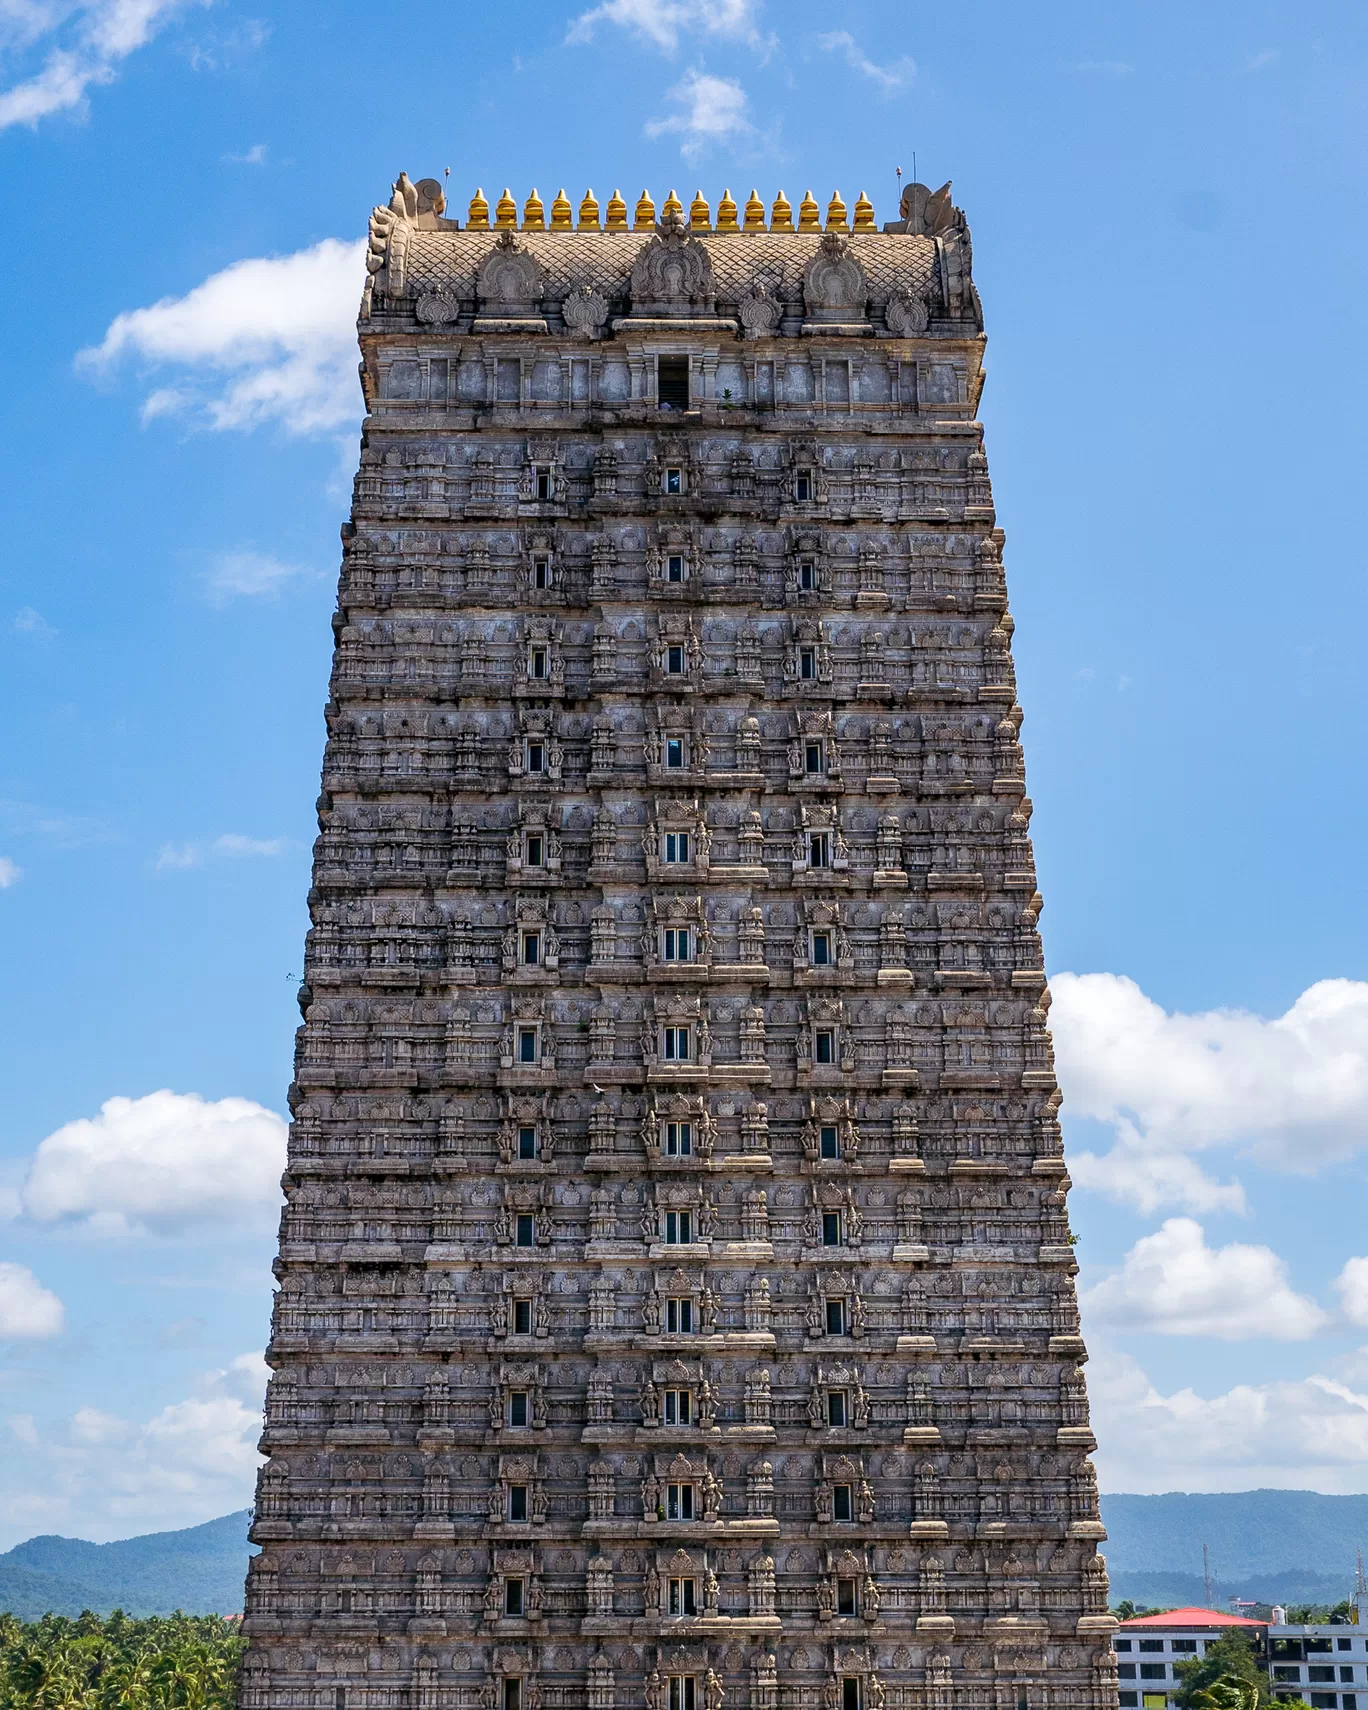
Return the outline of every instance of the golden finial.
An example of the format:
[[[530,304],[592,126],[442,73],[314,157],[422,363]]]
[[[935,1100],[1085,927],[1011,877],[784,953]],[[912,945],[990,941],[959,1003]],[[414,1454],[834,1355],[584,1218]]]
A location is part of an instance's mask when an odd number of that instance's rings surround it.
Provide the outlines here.
[[[653,230],[655,223],[655,206],[648,192],[644,189],[636,205],[633,230]]]
[[[535,186],[526,200],[523,215],[523,230],[540,231],[545,230],[545,221],[544,208]]]
[[[578,230],[583,231],[598,231],[600,227],[600,214],[598,204],[591,189],[589,189],[582,200],[579,211]]]
[[[860,191],[855,205],[853,226],[855,231],[876,231],[875,214],[873,206],[863,191]]]
[[[820,212],[819,206],[809,189],[804,195],[799,210],[799,231],[816,231],[821,229]]]
[[[744,214],[744,230],[749,231],[765,231],[765,208],[757,190],[753,189],[746,203]]]
[[[517,208],[510,189],[506,188],[496,206],[496,230],[515,230],[517,223]]]
[[[837,190],[833,194],[828,206],[826,226],[826,230],[842,232],[849,230],[846,205]]]
[[[791,206],[781,188],[772,206],[770,227],[771,231],[790,232],[794,230]],[[748,206],[747,217],[747,226],[750,227],[750,212]],[[754,229],[762,229],[759,225]]]
[[[467,223],[467,229],[486,231],[490,229],[489,214],[489,206],[481,187],[477,189],[469,204]]]
[[[606,215],[606,231],[628,231],[627,206],[619,190],[615,189],[607,204]]]
[[[551,231],[569,231],[573,229],[573,214],[571,205],[562,187],[553,201],[551,216]]]
[[[667,217],[673,215],[683,219],[683,207],[675,191],[671,188],[661,210],[662,223]]]
[[[691,231],[710,231],[712,226],[711,209],[700,188],[696,193],[689,210],[689,223]]]
[[[729,189],[725,189],[718,206],[716,230],[720,232],[733,232],[739,229],[737,217],[737,205],[731,197]]]

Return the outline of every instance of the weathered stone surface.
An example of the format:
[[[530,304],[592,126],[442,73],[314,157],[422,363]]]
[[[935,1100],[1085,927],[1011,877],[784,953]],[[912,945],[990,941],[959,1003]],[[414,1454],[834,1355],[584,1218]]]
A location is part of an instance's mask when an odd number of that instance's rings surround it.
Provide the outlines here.
[[[368,415],[344,552],[280,1250],[242,1705],[340,1710],[647,1706],[647,1710],[993,1710],[1116,1703],[1045,988],[1001,549],[978,421],[982,336],[963,215],[917,185],[891,230],[709,232],[669,210],[655,231],[460,230],[434,181],[402,180],[373,220],[360,334]],[[661,408],[659,358],[688,359],[687,408]]]

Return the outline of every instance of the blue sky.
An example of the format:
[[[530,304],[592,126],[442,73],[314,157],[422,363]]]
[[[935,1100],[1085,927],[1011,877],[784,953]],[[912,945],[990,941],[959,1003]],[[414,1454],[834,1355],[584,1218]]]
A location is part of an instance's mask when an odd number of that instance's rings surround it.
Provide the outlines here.
[[[970,9],[735,0],[408,6],[175,0],[0,0],[0,147],[11,217],[4,556],[0,556],[0,934],[3,938],[0,1280],[0,1546],[43,1529],[100,1538],[199,1521],[250,1498],[284,1092],[289,1076],[337,553],[360,417],[351,329],[366,216],[399,172],[449,176],[457,214],[474,190],[652,192],[868,193],[891,218],[898,168],[953,187],[971,222],[990,336],[984,413],[1009,573],[1062,1076],[1104,1489],[1368,1486],[1368,1238],[1361,1215],[1368,1090],[1362,739],[1365,181],[1368,22],[1351,4],[986,4]]]

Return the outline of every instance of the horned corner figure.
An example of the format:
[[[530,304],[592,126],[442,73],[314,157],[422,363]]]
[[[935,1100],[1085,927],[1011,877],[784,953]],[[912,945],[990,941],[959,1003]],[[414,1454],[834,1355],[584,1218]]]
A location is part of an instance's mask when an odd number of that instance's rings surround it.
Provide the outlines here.
[[[884,225],[866,194],[654,192],[474,194],[463,214],[435,179],[401,175],[371,219],[359,328],[366,420],[343,552],[283,1211],[242,1710],[947,1710],[956,1705],[1114,1710],[1116,1685],[1088,1415],[1003,555],[978,419],[985,343],[967,222],[946,187],[910,186]]]

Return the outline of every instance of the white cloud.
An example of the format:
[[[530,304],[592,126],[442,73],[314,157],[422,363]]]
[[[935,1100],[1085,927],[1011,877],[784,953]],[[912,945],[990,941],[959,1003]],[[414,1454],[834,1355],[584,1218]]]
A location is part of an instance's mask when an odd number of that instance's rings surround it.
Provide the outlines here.
[[[33,635],[39,639],[44,640],[54,637],[58,632],[34,607],[25,605],[14,616],[12,627],[18,633]]]
[[[278,597],[283,588],[293,582],[316,578],[318,573],[302,565],[286,561],[250,548],[240,548],[219,553],[212,561],[204,577],[206,591],[213,603],[222,604],[235,597]]]
[[[80,352],[77,366],[93,374],[111,373],[126,357],[138,360],[148,369],[177,370],[177,383],[150,391],[143,408],[144,420],[171,414],[186,416],[214,430],[246,430],[271,422],[296,435],[330,433],[357,422],[361,408],[356,372],[355,320],[364,279],[364,243],[326,239],[311,248],[283,256],[243,259],[214,274],[183,296],[118,314],[99,345]]]
[[[237,834],[222,834],[207,845],[195,842],[163,844],[159,850],[155,865],[156,871],[185,871],[200,867],[209,857],[220,856],[231,858],[272,858],[287,852],[293,846],[288,838],[259,839]]]
[[[1078,75],[1087,75],[1111,78],[1121,78],[1132,74],[1134,67],[1129,63],[1116,60],[1092,60],[1075,62],[1068,68]]]
[[[225,834],[216,838],[213,846],[216,851],[231,856],[260,857],[275,857],[286,851],[290,842],[285,838],[265,839],[256,839],[236,834]]]
[[[0,1510],[4,1513],[0,1549],[40,1532],[62,1531],[99,1541],[157,1530],[191,1526],[247,1505],[252,1500],[266,1371],[260,1354],[248,1354],[200,1377],[192,1394],[165,1407],[145,1421],[129,1420],[87,1405],[56,1426],[46,1428],[26,1413],[8,1419],[12,1439],[0,1461]]]
[[[7,889],[18,883],[22,875],[22,870],[12,858],[0,856],[0,890]]]
[[[1208,1248],[1202,1226],[1189,1218],[1172,1218],[1160,1230],[1135,1242],[1118,1271],[1085,1291],[1081,1301],[1089,1319],[1114,1328],[1179,1336],[1208,1336],[1223,1340],[1303,1340],[1313,1335],[1327,1323],[1327,1315],[1311,1300],[1289,1287],[1284,1261],[1267,1247],[1234,1243],[1218,1249]]]
[[[1162,1395],[1134,1359],[1095,1345],[1087,1371],[1093,1422],[1100,1447],[1096,1459],[1100,1483],[1105,1490],[1147,1493],[1178,1490],[1231,1491],[1255,1488],[1312,1489],[1334,1494],[1364,1490],[1364,1466],[1368,1458],[1368,1397],[1339,1375],[1321,1375],[1238,1385],[1224,1393],[1205,1398],[1190,1387]]]
[[[231,164],[256,165],[265,165],[267,160],[268,148],[265,143],[257,143],[243,153],[227,153],[222,157],[225,162]]]
[[[38,71],[0,93],[0,130],[24,123],[34,128],[43,118],[81,106],[89,89],[114,81],[119,64],[149,42],[189,4],[207,4],[210,0],[89,0],[84,5],[5,5],[3,46],[28,47],[49,37],[48,56]]]
[[[916,66],[913,60],[904,56],[884,64],[873,61],[865,54],[851,33],[841,30],[818,36],[818,45],[826,52],[840,52],[849,67],[872,81],[886,93],[891,94],[902,88],[915,76]]]
[[[1352,1257],[1345,1263],[1335,1283],[1344,1315],[1352,1323],[1358,1326],[1368,1326],[1368,1258]]]
[[[269,1230],[279,1199],[278,1179],[285,1162],[286,1123],[275,1113],[241,1097],[207,1101],[195,1095],[162,1090],[140,1098],[115,1097],[105,1102],[97,1116],[68,1123],[40,1143],[20,1190],[20,1209],[29,1219],[42,1224],[76,1226],[97,1235],[180,1234],[198,1226],[242,1224]]]
[[[0,1262],[0,1337],[44,1337],[59,1334],[63,1328],[64,1310],[61,1300],[41,1284],[29,1269],[15,1262]]]
[[[670,54],[676,50],[681,32],[693,32],[759,44],[756,20],[760,8],[757,0],[605,0],[573,21],[566,40],[573,43],[591,40],[596,26],[605,22],[624,27]]]
[[[1270,1020],[1238,1009],[1168,1014],[1123,975],[1066,973],[1053,978],[1051,1021],[1066,1112],[1111,1124],[1117,1143],[1104,1158],[1087,1152],[1070,1160],[1076,1182],[1149,1212],[1168,1204],[1191,1210],[1240,1209],[1244,1199],[1238,1186],[1216,1184],[1190,1155],[1223,1148],[1270,1168],[1304,1175],[1343,1161],[1368,1144],[1368,983],[1332,978],[1310,986],[1283,1016]]]
[[[752,130],[746,116],[746,94],[738,82],[695,71],[690,72],[672,92],[672,98],[681,110],[672,116],[648,121],[645,133],[652,138],[678,132],[684,139],[680,150],[687,159],[695,159],[706,143]]]

